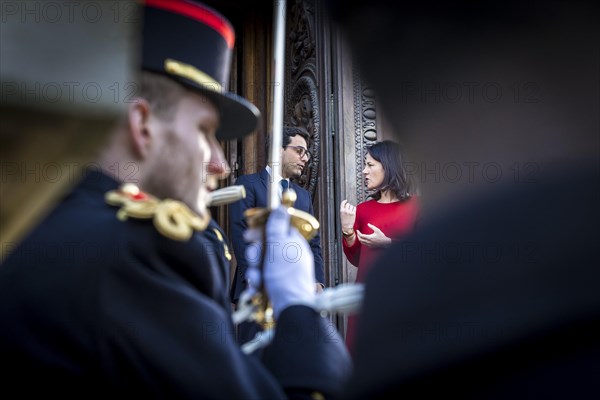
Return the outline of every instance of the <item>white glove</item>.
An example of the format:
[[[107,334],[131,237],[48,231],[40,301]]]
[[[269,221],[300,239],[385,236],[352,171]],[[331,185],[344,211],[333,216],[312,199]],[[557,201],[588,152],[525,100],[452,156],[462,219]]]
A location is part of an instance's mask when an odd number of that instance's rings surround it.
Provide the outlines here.
[[[290,217],[286,208],[282,206],[272,212],[267,222],[266,237],[267,249],[263,277],[268,295],[273,307],[275,318],[287,307],[300,304],[313,306],[315,301],[314,259],[308,243],[295,228],[290,226]],[[251,286],[257,288],[260,284],[260,275],[258,267],[260,262],[260,250],[262,243],[259,239],[259,231],[250,229],[245,235],[246,240],[256,242],[246,248],[246,259],[248,263],[247,277]]]

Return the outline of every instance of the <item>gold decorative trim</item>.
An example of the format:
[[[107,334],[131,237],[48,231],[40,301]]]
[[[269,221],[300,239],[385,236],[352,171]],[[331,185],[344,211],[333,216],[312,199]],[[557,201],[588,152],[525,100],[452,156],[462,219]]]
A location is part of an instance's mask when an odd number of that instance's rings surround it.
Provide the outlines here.
[[[210,216],[204,219],[191,211],[183,202],[167,199],[160,202],[157,207],[154,219],[154,225],[160,233],[169,238],[176,241],[186,241],[190,239],[194,231],[203,231],[207,227],[210,220]]]
[[[214,232],[217,238],[223,245],[223,249],[225,258],[229,261],[231,261],[232,257],[228,246],[225,242],[223,237],[221,233],[218,229],[214,228],[213,227],[213,232]]]
[[[193,66],[171,59],[166,59],[164,65],[165,71],[171,74],[188,79],[200,85],[205,89],[215,92],[220,93],[222,92],[222,88],[221,84],[207,74]]]
[[[204,231],[210,222],[210,213],[202,217],[196,214],[183,203],[172,199],[160,200],[153,196],[142,192],[134,185],[127,184],[117,190],[113,190],[105,194],[105,200],[109,205],[121,207],[116,215],[118,219],[124,221],[129,218],[146,219],[153,219],[153,223],[156,228],[162,235],[175,241],[186,241],[190,239],[195,231]]]
[[[223,238],[219,230],[215,228],[213,228],[213,230],[219,241],[223,242]]]
[[[227,260],[230,261],[232,260],[232,256],[228,246],[224,242],[223,247],[224,245],[224,253]]]

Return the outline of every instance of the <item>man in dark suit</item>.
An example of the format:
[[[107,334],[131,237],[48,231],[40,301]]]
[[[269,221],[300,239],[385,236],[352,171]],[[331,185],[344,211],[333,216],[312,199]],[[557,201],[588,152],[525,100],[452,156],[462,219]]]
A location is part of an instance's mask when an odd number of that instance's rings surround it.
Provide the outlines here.
[[[375,265],[366,283],[366,295],[357,335],[354,372],[346,391],[346,398],[427,398],[442,395],[464,399],[565,398],[597,398],[600,391],[600,263],[597,243],[599,232],[599,66],[600,30],[597,1],[517,2],[430,1],[398,3],[376,0],[354,2],[330,1],[332,12],[344,28],[363,76],[377,93],[381,106],[420,170],[412,172],[421,186],[422,219],[416,233],[390,248],[389,252]]]
[[[135,100],[111,133],[96,165],[31,234],[14,249],[0,268],[0,357],[4,365],[2,379],[3,389],[26,397],[55,396],[66,398],[144,397],[149,398],[250,398],[329,397],[338,394],[350,364],[342,342],[326,319],[306,305],[314,301],[314,273],[308,244],[295,229],[289,229],[289,216],[280,209],[274,211],[266,226],[267,239],[299,245],[304,255],[292,265],[277,253],[265,262],[263,279],[277,319],[276,336],[261,363],[243,353],[234,339],[225,275],[213,256],[217,242],[203,230],[210,226],[205,204],[206,192],[214,186],[214,177],[222,177],[224,155],[217,140],[241,137],[256,129],[258,110],[245,100],[222,89],[229,78],[229,65],[235,35],[228,21],[215,11],[198,3],[176,0],[167,1],[147,0],[144,9],[142,69]],[[285,275],[270,273],[276,268]],[[157,196],[143,192],[137,186]]]
[[[247,282],[245,276],[248,266],[246,259],[246,253],[247,244],[244,240],[243,234],[247,228],[244,213],[248,209],[256,207],[267,207],[268,186],[272,183],[278,184],[280,196],[284,189],[291,188],[297,193],[297,199],[294,208],[313,214],[312,200],[309,192],[291,180],[291,178],[298,178],[310,160],[311,155],[308,150],[309,136],[304,128],[284,126],[281,154],[282,177],[272,177],[270,165],[257,173],[239,176],[235,184],[244,186],[246,190],[246,198],[229,206],[230,214],[230,229],[237,265],[236,272],[232,282],[231,298],[233,303],[237,302],[242,291],[246,288]],[[325,286],[324,271],[320,241],[319,233],[309,242],[314,258],[316,285],[316,291],[320,292]],[[269,154],[268,146],[265,153]]]

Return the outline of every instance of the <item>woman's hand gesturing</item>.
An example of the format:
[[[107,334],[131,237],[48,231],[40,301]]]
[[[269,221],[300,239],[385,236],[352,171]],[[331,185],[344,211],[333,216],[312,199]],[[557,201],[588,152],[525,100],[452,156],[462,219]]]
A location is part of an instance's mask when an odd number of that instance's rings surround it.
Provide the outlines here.
[[[342,200],[340,208],[340,219],[342,228],[342,232],[349,233],[354,229],[354,225],[356,217],[356,207],[351,204],[346,200]]]
[[[369,223],[367,225],[373,230],[373,234],[364,234],[357,230],[357,236],[359,241],[364,245],[368,247],[377,248],[385,247],[390,246],[392,242],[391,238],[387,237],[379,228]]]

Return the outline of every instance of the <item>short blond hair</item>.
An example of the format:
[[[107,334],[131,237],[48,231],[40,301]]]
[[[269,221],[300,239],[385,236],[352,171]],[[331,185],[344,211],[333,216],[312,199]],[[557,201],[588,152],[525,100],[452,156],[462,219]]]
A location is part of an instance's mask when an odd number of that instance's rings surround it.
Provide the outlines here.
[[[171,117],[176,109],[179,102],[184,95],[186,90],[183,86],[166,76],[146,71],[142,71],[139,76],[139,83],[136,97],[144,98],[150,105],[152,111],[162,117]]]

